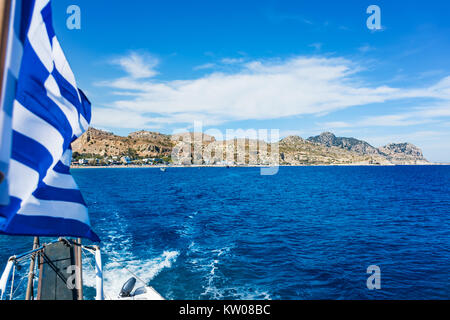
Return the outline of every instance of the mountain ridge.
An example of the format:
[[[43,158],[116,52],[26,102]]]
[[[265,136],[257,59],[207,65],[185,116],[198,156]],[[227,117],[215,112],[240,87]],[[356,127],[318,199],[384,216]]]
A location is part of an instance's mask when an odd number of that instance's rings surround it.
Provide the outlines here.
[[[320,135],[308,138],[307,140],[311,142],[320,144],[331,147],[332,146],[338,147],[361,154],[370,154],[384,157],[394,163],[401,163],[403,161],[407,161],[412,160],[428,162],[424,157],[422,150],[410,143],[390,143],[384,146],[378,148],[374,147],[365,141],[354,138],[342,137],[336,137],[332,132],[325,132]]]
[[[330,132],[325,132],[320,135],[304,139],[298,136],[289,136],[273,143],[249,139],[236,139],[228,141],[217,141],[214,137],[199,133],[188,132],[174,135],[161,134],[161,133],[142,130],[131,133],[125,137],[119,136],[112,133],[94,128],[90,128],[83,136],[73,143],[73,150],[76,159],[89,157],[104,160],[126,156],[132,159],[155,158],[164,158],[170,161],[172,153],[181,144],[191,145],[192,153],[191,159],[184,159],[183,164],[216,164],[220,162],[220,155],[234,154],[234,159],[237,164],[246,164],[251,159],[262,165],[268,164],[277,159],[272,155],[265,155],[257,150],[250,150],[250,146],[256,145],[265,150],[271,150],[277,146],[279,150],[279,163],[283,165],[326,165],[355,164],[378,165],[406,165],[429,164],[419,147],[409,143],[391,143],[378,148],[374,147],[365,141],[349,137],[338,137]],[[206,151],[211,154],[208,158],[204,156]]]

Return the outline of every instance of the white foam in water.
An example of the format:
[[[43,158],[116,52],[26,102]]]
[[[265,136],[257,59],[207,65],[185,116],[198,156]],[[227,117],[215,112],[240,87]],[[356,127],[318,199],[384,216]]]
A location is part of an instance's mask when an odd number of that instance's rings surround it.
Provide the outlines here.
[[[171,268],[179,255],[179,251],[164,251],[160,256],[150,259],[139,259],[135,257],[133,253],[131,240],[132,236],[127,230],[126,220],[121,218],[116,211],[116,219],[122,223],[115,224],[109,231],[106,239],[104,239],[102,250],[104,285],[105,298],[110,299],[114,299],[118,296],[122,287],[126,281],[135,276],[139,277],[137,286],[149,285],[149,282],[165,268]],[[92,265],[94,265],[93,258],[89,256],[83,268],[83,281],[85,286],[91,287],[95,287],[95,274]],[[114,218],[109,221],[113,222]]]
[[[171,268],[173,263],[175,262],[179,254],[179,251],[165,251],[162,255],[153,259],[143,260],[121,260],[120,263],[115,261],[109,262],[105,264],[103,269],[104,273],[104,291],[107,299],[112,299],[118,296],[122,287],[126,281],[135,275],[139,277],[137,286],[141,286],[146,285],[165,268]],[[83,279],[85,285],[91,287],[95,287],[95,276],[91,269],[84,270]],[[142,279],[144,283],[139,280]]]
[[[120,218],[119,212],[113,215],[117,219],[110,219],[106,225],[107,235],[104,239],[102,250],[104,265],[104,288],[106,299],[112,299],[117,298],[124,283],[133,276],[128,270],[143,280],[144,284],[138,280],[137,286],[148,285],[164,268],[171,268],[181,252],[175,250],[167,251],[158,256],[147,259],[140,259],[146,254],[141,252],[138,257],[134,254],[132,238],[125,219]],[[215,299],[242,299],[271,300],[271,295],[262,288],[253,288],[246,285],[238,285],[229,283],[221,270],[221,265],[232,252],[233,245],[217,249],[205,248],[190,239],[187,245],[189,262],[193,268],[193,273],[200,273],[203,278],[196,289],[203,288],[202,292],[198,298]],[[94,288],[95,284],[95,274],[89,264],[88,259],[93,265],[93,259],[89,257],[85,263],[84,280],[85,285]],[[197,215],[195,211],[185,224],[180,227],[179,232],[182,237],[189,237],[195,231],[191,221]],[[168,290],[166,298],[181,298],[172,296],[171,290]]]
[[[225,256],[231,253],[233,247],[226,247],[220,249],[210,250],[211,255],[191,259],[191,263],[194,264],[197,270],[201,270],[204,274],[204,283],[202,286],[204,290],[201,294],[199,298],[204,298],[216,300],[228,299],[245,300],[272,300],[270,293],[260,288],[254,288],[246,286],[231,286],[227,285],[227,280],[224,274],[220,271],[221,257]],[[191,248],[195,245],[192,243],[190,247],[192,253],[205,252],[197,248]]]

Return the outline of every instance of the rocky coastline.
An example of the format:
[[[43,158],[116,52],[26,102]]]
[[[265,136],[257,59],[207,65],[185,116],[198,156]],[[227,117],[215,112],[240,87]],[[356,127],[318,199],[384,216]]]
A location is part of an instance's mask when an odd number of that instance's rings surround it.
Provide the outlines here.
[[[217,141],[214,137],[201,133],[189,133],[174,135],[166,135],[155,132],[143,131],[132,133],[126,137],[119,136],[112,133],[96,129],[90,128],[82,137],[73,143],[74,158],[73,167],[100,166],[128,167],[135,166],[241,166],[267,166],[276,164],[281,166],[356,165],[431,165],[418,147],[408,143],[393,143],[377,148],[364,141],[355,138],[337,137],[332,133],[326,132],[321,135],[304,139],[298,136],[290,136],[274,143],[268,143],[264,141],[248,139],[237,139],[225,141]],[[175,160],[173,155],[178,153],[179,149],[190,150],[187,157]]]

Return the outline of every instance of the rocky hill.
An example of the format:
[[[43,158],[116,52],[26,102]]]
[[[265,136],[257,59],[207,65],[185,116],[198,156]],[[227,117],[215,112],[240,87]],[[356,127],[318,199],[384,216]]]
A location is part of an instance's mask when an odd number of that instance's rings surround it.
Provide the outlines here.
[[[171,159],[180,164],[224,164],[224,159],[229,160],[234,164],[259,164],[266,165],[278,162],[283,165],[313,165],[378,164],[382,165],[401,164],[428,164],[420,149],[409,143],[391,144],[377,149],[364,141],[353,138],[336,137],[334,134],[327,132],[315,137],[311,137],[305,140],[297,136],[287,137],[276,143],[267,143],[263,141],[247,139],[236,139],[229,141],[217,141],[214,137],[199,133],[188,133],[169,135],[146,131],[140,131],[132,133],[125,137],[118,136],[101,130],[90,128],[84,135],[73,144],[73,151],[78,157],[106,159],[127,156],[132,159],[155,158]]]
[[[381,158],[393,164],[424,164],[428,163],[421,150],[417,147],[409,143],[391,144],[378,148],[376,148],[364,141],[353,138],[337,137],[332,133],[326,132],[318,136],[308,138],[308,141],[320,145],[328,147],[336,147],[353,152],[361,156],[372,156],[376,158]]]
[[[309,142],[315,143],[329,147],[336,147],[355,152],[359,154],[368,155],[380,155],[379,149],[375,148],[368,143],[364,141],[353,138],[337,137],[332,133],[326,132],[318,136],[308,138]]]
[[[121,137],[105,131],[90,128],[85,134],[72,144],[73,151],[81,155],[87,155],[96,157],[129,156],[133,158],[138,157],[168,157],[171,155],[173,144],[171,140],[171,136],[153,132],[143,131],[132,133],[127,137]]]
[[[423,154],[421,150],[416,146],[409,143],[404,143],[396,144],[392,143],[394,144],[389,144],[383,147],[379,148],[379,150],[387,159],[393,163],[410,163],[412,162],[416,164],[424,164],[428,163]]]
[[[328,140],[323,143],[311,142],[309,139],[304,141],[301,137],[291,136],[280,141],[280,150],[282,163],[291,164],[379,164],[386,165],[391,163],[387,159],[375,153],[357,152],[348,147],[336,146],[328,141]]]

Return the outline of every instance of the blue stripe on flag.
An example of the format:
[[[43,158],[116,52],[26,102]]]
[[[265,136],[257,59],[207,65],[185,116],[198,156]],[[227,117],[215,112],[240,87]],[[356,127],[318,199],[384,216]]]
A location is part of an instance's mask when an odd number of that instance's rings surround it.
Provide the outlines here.
[[[21,199],[14,197],[11,196],[10,199],[9,204],[6,206],[0,206],[0,215],[6,218],[7,219],[11,219],[14,215],[20,208],[22,201]],[[2,233],[3,229],[3,228],[0,224],[0,234]]]
[[[91,103],[82,90],[79,90],[80,95],[82,100],[82,107],[80,111],[88,123],[92,122],[91,121],[92,115],[91,107]]]
[[[47,173],[48,168],[50,167],[53,162],[53,158],[49,151],[43,146],[39,143],[32,139],[18,132],[13,131],[13,136],[12,140],[13,146],[11,158],[31,168],[39,173],[40,179],[43,179]],[[26,149],[26,152],[21,151]]]
[[[29,89],[38,89],[41,91],[45,91],[44,83],[47,79],[49,75],[48,71],[33,49],[29,41],[27,40],[24,45],[22,62],[19,77],[20,81],[18,90],[27,88],[32,87]]]
[[[16,99],[25,107],[39,117],[46,121],[62,133],[63,137],[72,136],[72,128],[64,113],[57,104],[50,99],[46,90],[43,84],[44,84],[48,77],[49,73],[33,50],[30,50],[31,45],[27,42],[22,63],[19,83],[18,83]],[[71,141],[71,137],[70,139],[65,139],[65,147],[67,148]]]
[[[18,97],[17,101],[21,103],[25,107],[34,114],[44,120],[58,130],[64,138],[64,146],[66,149],[71,142],[72,142],[70,137],[72,136],[72,128],[64,113],[61,110],[53,101],[46,96],[42,95],[39,98],[39,93],[36,91],[34,95],[24,95],[19,99]]]
[[[59,72],[56,68],[52,71],[52,74],[57,83],[60,90],[62,96],[78,109],[80,109],[79,108],[81,104],[78,96],[77,91]]]
[[[25,43],[30,25],[34,8],[35,2],[34,0],[23,0],[21,1],[20,2],[21,6],[20,11],[21,9],[20,16],[21,14],[20,25],[20,30],[18,34],[19,40],[23,43]]]
[[[38,188],[33,194],[37,199],[52,201],[50,200],[59,201],[72,202],[81,204],[86,206],[83,198],[81,192],[77,189],[62,189],[49,186],[45,185],[45,183],[41,183],[41,184]]]
[[[44,23],[45,23],[48,36],[50,40],[50,43],[52,43],[52,40],[55,35],[55,32],[53,28],[52,21],[52,17],[51,2],[50,2],[42,9],[41,13],[43,18]]]
[[[8,226],[8,231],[3,233],[0,229],[0,234],[18,235],[25,236],[32,236],[36,235],[36,230],[39,229],[41,236],[52,237],[59,237],[63,236],[70,237],[81,237],[89,239],[96,242],[100,242],[100,238],[93,232],[89,226],[79,221],[71,219],[58,218],[42,216],[32,216],[16,215]]]
[[[62,174],[70,174],[70,167],[69,167],[65,165],[60,161],[55,165],[56,166],[52,169],[56,172]]]
[[[5,92],[5,94],[3,98],[3,106],[4,106],[3,110],[8,116],[12,117],[13,106],[15,98],[15,93],[17,85],[17,80],[11,72],[9,69],[7,72],[6,82],[8,87],[12,89],[8,92]]]

